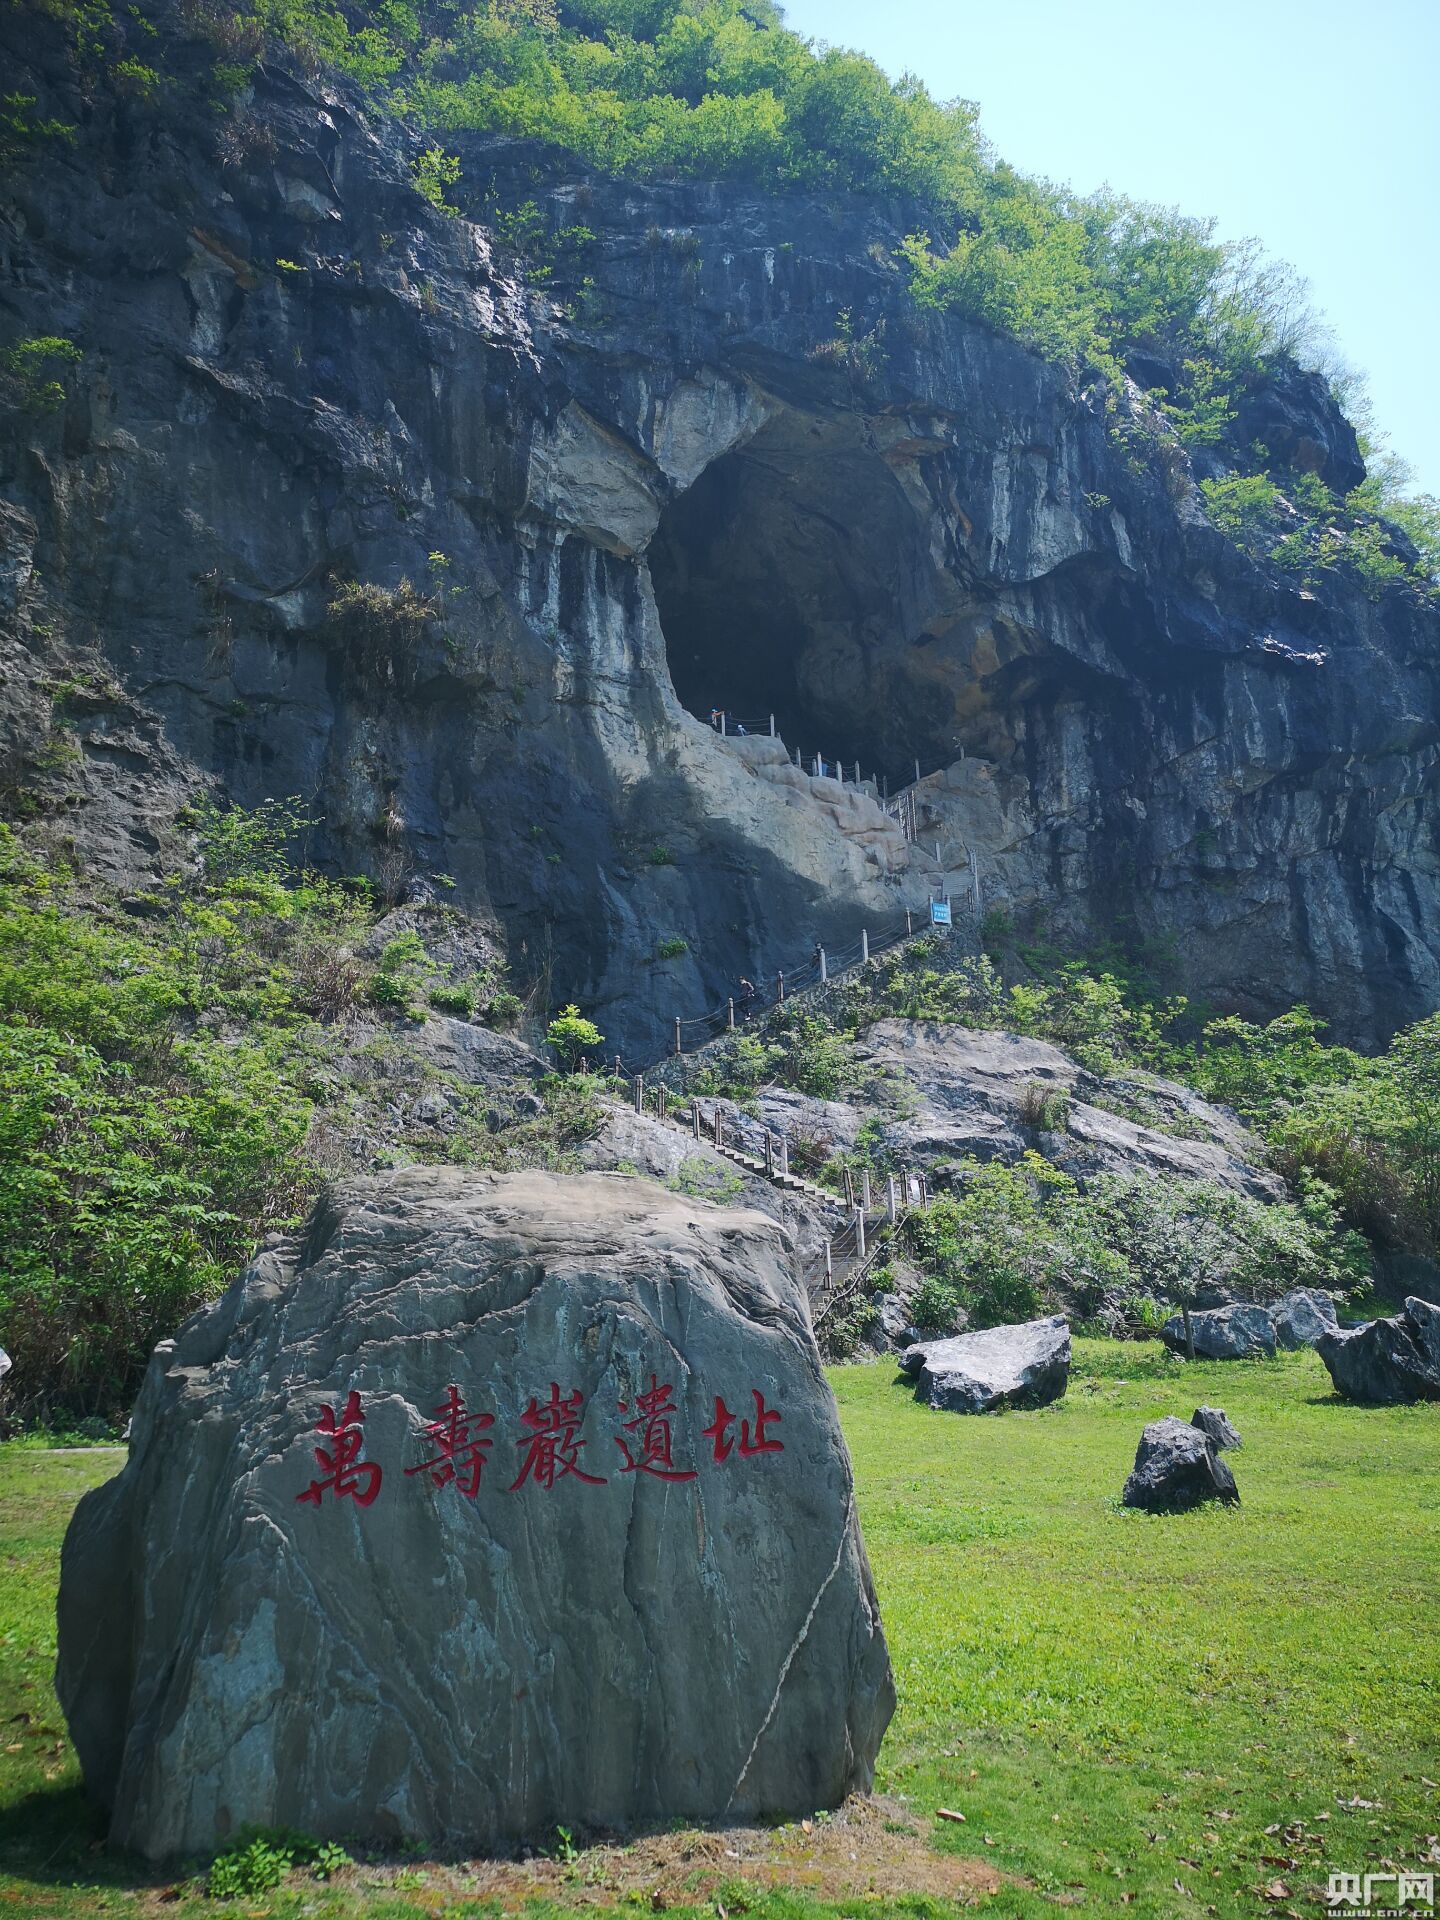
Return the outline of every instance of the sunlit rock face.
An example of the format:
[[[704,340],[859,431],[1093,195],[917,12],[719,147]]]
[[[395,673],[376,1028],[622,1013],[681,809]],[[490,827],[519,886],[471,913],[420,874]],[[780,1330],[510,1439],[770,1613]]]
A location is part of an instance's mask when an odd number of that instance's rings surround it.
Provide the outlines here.
[[[475,219],[438,214],[410,186],[414,139],[323,81],[266,64],[242,113],[253,138],[221,152],[214,118],[101,93],[85,108],[85,140],[14,177],[0,271],[14,325],[85,346],[63,412],[5,418],[0,483],[7,741],[23,752],[44,719],[40,683],[66,649],[97,646],[124,686],[80,726],[72,831],[83,854],[139,879],[164,861],[166,821],[197,769],[243,801],[303,792],[324,820],[312,851],[400,891],[442,874],[452,904],[496,930],[522,987],[540,977],[591,1007],[626,1055],[662,1048],[671,1017],[926,897],[938,878],[959,894],[974,851],[984,898],[1080,942],[1119,930],[1172,946],[1177,986],[1258,1013],[1304,997],[1351,1039],[1369,1040],[1440,1000],[1435,907],[1436,615],[1403,584],[1373,599],[1334,574],[1312,588],[1256,568],[1207,522],[1192,462],[1141,396],[1165,371],[1147,361],[1124,391],[1089,385],[984,328],[914,309],[895,249],[919,211],[883,203],[764,197],[734,185],[617,186],[503,143],[459,142],[465,178],[596,236],[540,289]],[[925,773],[917,810],[927,861],[845,819],[731,751],[704,722],[712,705],[778,730],[787,748],[895,786]],[[1315,378],[1292,371],[1243,397],[1236,432],[1343,489],[1360,475],[1354,439]],[[10,16],[0,49],[42,114],[65,105],[57,39]],[[652,964],[662,936],[685,940],[683,957]]]

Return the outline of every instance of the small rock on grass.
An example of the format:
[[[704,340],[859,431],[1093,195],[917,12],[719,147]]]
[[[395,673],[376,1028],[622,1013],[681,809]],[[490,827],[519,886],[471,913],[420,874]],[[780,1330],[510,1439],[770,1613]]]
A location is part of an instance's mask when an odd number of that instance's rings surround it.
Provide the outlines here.
[[[1190,1424],[1209,1438],[1217,1453],[1228,1448],[1238,1448],[1243,1444],[1240,1435],[1223,1410],[1207,1406],[1200,1406],[1195,1411]]]
[[[1126,1482],[1121,1499],[1126,1506],[1157,1513],[1185,1511],[1212,1500],[1238,1504],[1239,1493],[1233,1476],[1204,1430],[1170,1415],[1144,1427],[1133,1470]]]

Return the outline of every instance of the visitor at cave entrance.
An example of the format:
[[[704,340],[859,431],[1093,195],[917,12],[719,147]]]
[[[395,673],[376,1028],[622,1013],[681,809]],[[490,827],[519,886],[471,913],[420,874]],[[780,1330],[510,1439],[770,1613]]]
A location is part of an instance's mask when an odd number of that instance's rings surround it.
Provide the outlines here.
[[[898,783],[912,777],[915,757],[937,765],[943,755],[925,738],[931,719],[914,726],[915,704],[899,698],[916,581],[928,571],[914,512],[889,467],[856,440],[853,421],[840,429],[806,416],[782,413],[744,446],[720,458],[665,509],[649,549],[649,564],[675,693],[691,714],[732,735],[775,732],[810,766],[816,755]]]

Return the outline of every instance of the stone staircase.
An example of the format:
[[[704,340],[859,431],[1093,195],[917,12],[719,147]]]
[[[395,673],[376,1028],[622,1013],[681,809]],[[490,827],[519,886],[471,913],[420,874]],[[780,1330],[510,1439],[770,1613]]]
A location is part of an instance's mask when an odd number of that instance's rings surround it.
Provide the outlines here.
[[[846,1225],[828,1238],[823,1252],[804,1269],[801,1276],[810,1300],[813,1325],[819,1328],[837,1307],[857,1296],[867,1274],[889,1252],[895,1234],[912,1204],[907,1189],[903,1204],[868,1209],[856,1204]],[[654,1116],[705,1144],[753,1177],[762,1178],[782,1192],[802,1196],[821,1207],[835,1208],[846,1205],[836,1193],[789,1171],[783,1137],[766,1133],[766,1140],[780,1139],[782,1152],[758,1155],[725,1139],[719,1106],[708,1124],[694,1095],[689,1107],[670,1107],[664,1085],[654,1088]],[[919,1206],[927,1203],[928,1197],[922,1176],[919,1185]],[[639,1110],[644,1111],[643,1082],[636,1102]]]

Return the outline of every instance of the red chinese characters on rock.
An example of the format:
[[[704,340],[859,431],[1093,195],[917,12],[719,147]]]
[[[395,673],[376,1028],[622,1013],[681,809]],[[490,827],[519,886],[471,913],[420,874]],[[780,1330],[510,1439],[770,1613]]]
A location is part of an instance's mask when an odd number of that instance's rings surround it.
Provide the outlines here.
[[[766,1430],[769,1425],[783,1418],[779,1410],[767,1409],[761,1392],[752,1388],[752,1399],[754,1403],[754,1426],[749,1419],[739,1418],[738,1456],[744,1459],[760,1453],[777,1453],[784,1450],[784,1443],[775,1438],[767,1438]],[[713,1423],[703,1430],[703,1437],[713,1440],[713,1458],[716,1463],[724,1463],[738,1446],[729,1433],[738,1420],[720,1396],[716,1396]]]
[[[577,1436],[583,1414],[584,1398],[580,1389],[562,1397],[557,1382],[551,1381],[548,1401],[541,1403],[534,1396],[520,1418],[521,1425],[529,1429],[529,1435],[515,1443],[525,1451],[520,1470],[509,1491],[515,1492],[530,1478],[545,1491],[551,1490],[556,1479],[571,1476],[589,1485],[606,1485],[604,1477],[585,1473],[578,1464],[579,1453],[586,1443]]]
[[[571,1477],[588,1486],[606,1486],[607,1477],[584,1471],[579,1460],[587,1443],[580,1435],[586,1400],[578,1388],[564,1395],[554,1380],[545,1401],[534,1395],[519,1418],[525,1434],[515,1442],[524,1457],[508,1492],[516,1492],[529,1481],[547,1493],[559,1479]],[[362,1459],[364,1415],[358,1390],[350,1389],[338,1419],[333,1405],[323,1407],[316,1430],[334,1444],[315,1446],[315,1457],[323,1473],[294,1498],[320,1509],[327,1494],[368,1509],[381,1491],[383,1471],[378,1462]],[[451,1385],[424,1433],[434,1450],[431,1456],[404,1470],[407,1478],[427,1474],[437,1490],[453,1484],[464,1497],[475,1501],[481,1487],[495,1416],[469,1410],[457,1385]],[[644,1474],[666,1481],[685,1482],[698,1478],[697,1471],[675,1463],[673,1425],[680,1412],[674,1402],[674,1383],[662,1383],[652,1371],[649,1386],[618,1406],[625,1418],[615,1439],[624,1459],[619,1477]],[[716,1464],[784,1451],[784,1443],[768,1431],[783,1419],[780,1410],[766,1406],[762,1392],[752,1388],[753,1417],[734,1414],[720,1395],[715,1396],[713,1422],[703,1430]]]
[[[473,1500],[478,1493],[487,1453],[494,1443],[485,1431],[494,1425],[494,1417],[488,1413],[472,1414],[465,1406],[457,1386],[452,1384],[447,1390],[446,1400],[433,1410],[438,1417],[426,1428],[426,1436],[433,1441],[438,1451],[434,1457],[406,1469],[406,1477],[427,1472],[437,1490],[453,1483],[465,1497]]]
[[[676,1470],[672,1452],[671,1419],[677,1410],[673,1403],[673,1383],[659,1384],[657,1375],[652,1373],[650,1387],[635,1396],[633,1417],[623,1423],[623,1432],[634,1436],[634,1453],[631,1443],[620,1435],[614,1437],[625,1459],[622,1475],[643,1472],[668,1481],[687,1481],[697,1478],[695,1470]],[[621,1401],[619,1411],[623,1413],[631,1410]]]
[[[359,1459],[364,1440],[362,1425],[364,1419],[358,1391],[351,1388],[338,1422],[332,1406],[323,1407],[316,1431],[334,1438],[333,1450],[317,1445],[314,1455],[324,1474],[294,1498],[299,1502],[309,1502],[320,1508],[325,1493],[330,1492],[337,1498],[353,1498],[358,1508],[371,1506],[380,1491],[383,1474],[380,1464]]]

